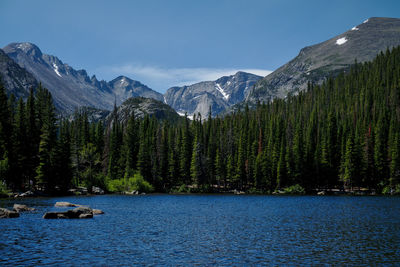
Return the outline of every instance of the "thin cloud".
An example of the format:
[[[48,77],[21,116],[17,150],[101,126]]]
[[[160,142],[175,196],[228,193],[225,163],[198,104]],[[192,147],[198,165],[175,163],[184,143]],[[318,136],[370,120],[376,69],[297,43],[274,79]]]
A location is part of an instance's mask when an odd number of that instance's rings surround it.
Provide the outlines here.
[[[155,66],[144,66],[131,64],[127,64],[122,66],[116,66],[100,68],[98,72],[113,76],[124,75],[132,79],[137,80],[160,92],[164,92],[169,88],[175,86],[191,85],[192,84],[203,81],[212,81],[224,76],[232,75],[239,71],[242,71],[262,76],[266,76],[272,72],[271,70],[257,69],[246,69],[212,68],[163,68]]]

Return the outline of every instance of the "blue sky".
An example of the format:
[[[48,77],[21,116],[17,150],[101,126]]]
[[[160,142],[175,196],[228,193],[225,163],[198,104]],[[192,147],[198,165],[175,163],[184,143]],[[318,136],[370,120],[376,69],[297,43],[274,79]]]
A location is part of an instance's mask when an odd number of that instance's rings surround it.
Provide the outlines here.
[[[100,79],[110,80],[120,75],[125,75],[141,82],[162,93],[174,85],[190,84],[202,80],[213,80],[223,75],[232,74],[238,70],[243,70],[266,75],[296,56],[302,47],[321,42],[346,31],[370,17],[400,17],[400,0],[362,1],[290,0],[210,0],[192,1],[188,0],[98,1],[10,0],[0,0],[0,48],[12,42],[31,42],[39,46],[43,53],[55,55],[76,69],[86,69],[90,76],[94,74]]]

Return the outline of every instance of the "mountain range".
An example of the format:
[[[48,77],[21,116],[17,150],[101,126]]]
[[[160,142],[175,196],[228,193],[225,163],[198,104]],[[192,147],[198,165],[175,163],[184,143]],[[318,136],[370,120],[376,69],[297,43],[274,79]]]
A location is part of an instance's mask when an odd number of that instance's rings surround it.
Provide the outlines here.
[[[29,87],[37,87],[38,81],[51,92],[57,109],[61,112],[72,113],[77,107],[89,107],[101,110],[111,110],[115,102],[118,106],[131,97],[142,97],[155,99],[171,106],[182,115],[186,113],[190,116],[199,113],[204,117],[208,114],[210,107],[214,116],[228,107],[241,101],[248,95],[251,86],[263,77],[243,72],[239,72],[234,75],[222,77],[215,81],[207,81],[181,87],[173,87],[167,90],[164,96],[141,83],[124,76],[120,76],[108,82],[98,80],[95,76],[89,77],[85,70],[76,70],[55,56],[45,54],[35,45],[31,43],[12,43],[3,48],[0,55],[0,62],[4,67],[0,68],[0,72],[6,82],[6,88],[18,96],[26,97]],[[18,69],[18,74],[9,75],[8,69]],[[19,82],[10,83],[15,80]]]
[[[30,88],[34,88],[40,83],[51,92],[57,109],[62,113],[71,114],[77,107],[90,107],[90,111],[100,110],[102,115],[105,110],[112,111],[114,104],[120,105],[132,97],[145,97],[137,100],[143,102],[142,107],[150,107],[144,98],[151,98],[157,101],[150,105],[153,110],[158,104],[162,110],[160,103],[168,104],[182,116],[186,113],[189,117],[199,113],[204,117],[208,116],[210,108],[213,116],[223,113],[246,104],[252,105],[258,102],[268,101],[277,98],[283,98],[290,94],[294,94],[306,88],[308,83],[320,84],[330,76],[334,76],[346,70],[355,62],[364,62],[372,60],[379,52],[400,45],[400,19],[392,18],[379,18],[373,17],[341,34],[321,43],[303,48],[296,57],[267,76],[263,77],[243,72],[238,72],[234,75],[222,77],[214,81],[207,81],[185,86],[170,87],[163,96],[142,83],[123,76],[119,76],[111,81],[97,80],[96,76],[89,77],[85,70],[76,70],[56,57],[51,55],[43,54],[37,46],[31,43],[12,43],[0,50],[0,75],[8,92],[13,93],[18,97],[27,97]],[[138,108],[138,103],[134,105],[125,105]]]
[[[163,99],[163,95],[138,82],[123,76],[120,76],[109,82],[103,81],[98,81],[95,76],[89,77],[85,70],[76,70],[56,57],[51,55],[43,54],[39,48],[35,45],[30,43],[13,43],[3,48],[5,54],[23,68],[33,75],[37,81],[40,81],[45,88],[49,89],[52,94],[57,109],[63,112],[72,112],[76,107],[86,106],[111,110],[115,101],[118,105],[128,98],[137,96],[150,97],[159,100]]]

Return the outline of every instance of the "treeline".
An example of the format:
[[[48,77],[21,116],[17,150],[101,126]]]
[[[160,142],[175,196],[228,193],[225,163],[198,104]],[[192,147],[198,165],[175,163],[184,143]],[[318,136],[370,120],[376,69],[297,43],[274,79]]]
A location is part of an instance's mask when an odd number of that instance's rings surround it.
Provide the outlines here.
[[[17,101],[13,95],[7,97],[4,87],[0,84],[0,185],[4,190],[4,186],[14,191],[39,189],[51,193],[60,193],[65,192],[74,185],[82,185],[82,175],[87,179],[92,179],[92,173],[86,171],[85,165],[92,163],[92,159],[87,159],[94,148],[97,154],[101,155],[103,150],[104,128],[101,123],[91,124],[80,116],[72,122],[58,119],[50,92],[40,85],[35,90],[31,89],[30,94],[26,102],[21,99]]]
[[[114,109],[111,124],[89,123],[87,115],[82,111],[77,113],[73,121],[61,120],[57,122],[50,94],[43,87],[32,93],[26,103],[21,100],[16,103],[12,96],[8,100],[2,88],[0,92],[1,117],[0,132],[0,175],[10,188],[16,190],[28,187],[40,187],[50,190],[65,190],[72,186],[84,185],[90,187],[94,185],[110,189],[129,187],[129,181],[151,184],[150,188],[160,192],[167,192],[179,190],[209,192],[238,189],[245,191],[267,193],[297,185],[309,191],[314,189],[364,187],[386,193],[400,189],[400,47],[378,55],[373,62],[354,65],[348,72],[329,79],[321,86],[310,85],[306,91],[267,103],[259,104],[255,110],[246,109],[222,118],[203,118],[199,115],[192,121],[186,118],[174,124],[147,116],[143,120],[132,116],[126,125],[122,125]]]

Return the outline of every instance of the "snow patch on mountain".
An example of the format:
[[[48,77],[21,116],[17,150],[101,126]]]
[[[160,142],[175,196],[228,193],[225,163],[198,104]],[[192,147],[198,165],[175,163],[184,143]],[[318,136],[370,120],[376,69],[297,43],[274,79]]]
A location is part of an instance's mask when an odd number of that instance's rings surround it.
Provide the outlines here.
[[[223,96],[226,100],[229,98],[229,94],[228,94],[224,91],[220,85],[221,84],[216,83],[216,85],[215,89],[217,89]]]
[[[59,73],[58,68],[58,67],[55,63],[51,64],[53,65],[53,68],[56,74],[60,77],[61,77],[63,76]]]
[[[370,19],[366,19],[363,23],[364,24],[368,22],[369,20]]]
[[[358,31],[360,29],[358,28],[356,26],[351,29],[353,31]]]
[[[346,38],[347,37],[344,37],[337,39],[336,42],[337,45],[342,45],[348,41]]]
[[[178,115],[182,116],[180,117],[185,117],[185,114],[187,113],[177,111]],[[191,120],[193,120],[193,115],[187,115],[187,118]]]

